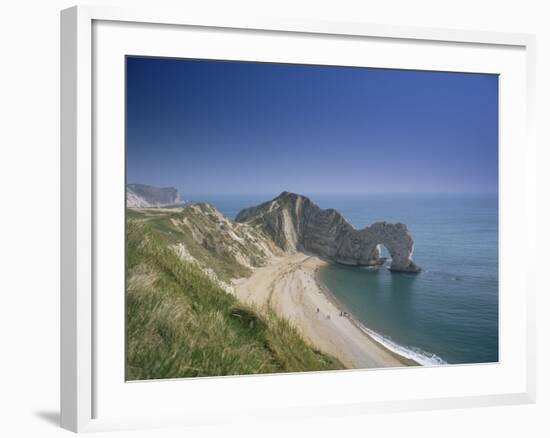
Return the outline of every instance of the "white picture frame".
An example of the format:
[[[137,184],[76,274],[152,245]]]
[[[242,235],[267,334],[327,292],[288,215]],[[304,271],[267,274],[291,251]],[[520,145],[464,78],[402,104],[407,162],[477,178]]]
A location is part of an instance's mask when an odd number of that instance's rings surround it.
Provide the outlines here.
[[[510,72],[501,105],[519,102],[519,121],[503,108],[500,122],[509,122],[501,133],[506,149],[500,160],[501,221],[505,219],[500,235],[509,242],[501,252],[504,261],[523,245],[523,251],[535,252],[535,144],[533,136],[534,75],[535,38],[531,35],[376,25],[363,23],[320,22],[300,19],[246,17],[239,13],[232,16],[198,15],[191,10],[177,11],[120,9],[102,6],[75,6],[61,12],[61,426],[76,432],[213,423],[237,418],[295,418],[322,415],[362,414],[371,412],[531,403],[535,401],[535,339],[534,269],[526,263],[501,263],[501,280],[514,283],[517,295],[503,301],[501,329],[508,333],[510,318],[516,311],[518,326],[511,342],[515,358],[508,370],[507,359],[496,365],[509,374],[499,375],[499,368],[483,370],[475,366],[463,366],[448,372],[437,368],[413,370],[417,381],[460,379],[460,373],[469,373],[480,381],[478,391],[467,388],[448,393],[444,387],[427,395],[401,389],[387,392],[387,397],[335,392],[336,388],[367,377],[372,385],[373,371],[334,372],[328,377],[317,373],[288,375],[283,378],[271,376],[199,379],[187,383],[186,391],[204,391],[214,395],[217,387],[252,395],[253,387],[271,391],[294,385],[326,385],[328,398],[298,397],[293,405],[275,393],[270,403],[262,399],[253,406],[242,399],[235,400],[235,409],[227,412],[215,404],[196,402],[195,410],[179,408],[168,411],[162,404],[145,406],[141,413],[116,412],[116,407],[126,401],[164,392],[173,398],[181,389],[181,381],[149,382],[145,393],[137,390],[139,384],[119,382],[121,388],[132,388],[126,395],[114,389],[108,395],[114,406],[105,403],[106,383],[120,378],[120,370],[108,376],[110,366],[117,368],[119,363],[104,361],[108,354],[97,354],[103,348],[117,348],[118,340],[108,347],[99,325],[106,328],[110,323],[119,337],[124,315],[100,316],[104,300],[97,301],[97,290],[112,279],[101,268],[103,247],[98,241],[105,208],[97,209],[99,204],[120,201],[120,192],[109,195],[101,188],[110,182],[104,175],[118,170],[120,155],[97,154],[97,142],[103,142],[105,128],[97,129],[104,114],[99,82],[103,80],[108,59],[119,59],[121,54],[136,54],[134,49],[129,50],[117,27],[129,25],[135,44],[140,44],[139,35],[146,26],[154,33],[178,32],[178,28],[206,35],[222,31],[236,32],[235,41],[249,41],[268,32],[275,46],[278,38],[335,38],[360,44],[365,41],[390,43],[422,50],[444,52],[449,44],[464,51],[463,58],[446,59],[449,70],[468,71]],[[163,48],[163,57],[178,49],[149,34],[148,54]],[[399,66],[382,54],[376,64],[397,68],[419,68],[418,60],[404,61]],[[380,370],[381,379],[407,379],[402,370]],[[211,48],[206,44],[194,47],[194,55],[204,50],[206,59],[222,48],[214,43]],[[112,99],[119,99],[121,81],[120,77],[108,85]],[[108,128],[117,150],[122,146],[116,141],[123,127]],[[501,53],[492,68],[489,51]],[[108,117],[118,123],[121,114],[115,110]],[[482,373],[496,376],[484,387],[481,382],[491,380]],[[515,90],[508,101],[506,87]],[[514,273],[502,270],[514,266]]]

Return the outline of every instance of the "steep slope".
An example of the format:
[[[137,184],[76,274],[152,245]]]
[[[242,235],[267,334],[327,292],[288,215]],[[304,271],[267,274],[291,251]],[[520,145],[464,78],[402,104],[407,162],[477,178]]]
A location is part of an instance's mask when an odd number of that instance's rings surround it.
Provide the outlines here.
[[[339,212],[333,209],[323,210],[306,197],[284,191],[277,197],[260,205],[242,210],[236,217],[237,222],[248,224],[262,230],[271,237],[278,246],[286,251],[306,251],[339,263],[356,266],[382,265],[385,261],[380,255],[380,244],[384,245],[392,256],[391,271],[416,272],[421,270],[411,259],[414,247],[414,243],[405,224],[398,223],[394,224],[378,222],[361,230],[354,229]]]
[[[251,268],[265,266],[273,256],[281,254],[282,250],[274,244],[270,237],[256,227],[231,221],[224,216],[214,207],[208,204],[195,204],[180,208],[128,210],[128,217],[143,222],[147,222],[174,250],[181,259],[194,264],[198,267],[222,288],[228,292],[233,293],[232,279],[246,277],[251,274]]]
[[[161,207],[179,205],[185,203],[181,200],[177,189],[172,187],[161,188],[142,184],[128,184],[126,188],[126,193],[127,207],[136,208],[157,207]]]
[[[270,311],[259,313],[255,309],[239,303],[235,297],[225,292],[193,263],[182,260],[174,250],[173,242],[181,237],[176,225],[164,227],[165,223],[153,215],[135,214],[128,219],[127,230],[127,376],[128,380],[230,375],[327,370],[345,368],[337,359],[317,351],[307,344],[293,326]]]

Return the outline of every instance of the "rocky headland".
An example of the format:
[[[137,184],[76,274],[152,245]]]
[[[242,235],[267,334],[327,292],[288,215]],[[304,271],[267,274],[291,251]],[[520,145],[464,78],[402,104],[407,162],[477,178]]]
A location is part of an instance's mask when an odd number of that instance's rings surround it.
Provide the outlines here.
[[[335,262],[352,266],[376,266],[384,264],[385,258],[381,257],[380,245],[384,245],[391,256],[391,271],[419,273],[420,268],[412,259],[414,242],[405,224],[397,223],[378,222],[358,231],[335,209],[322,209],[305,196],[284,191],[277,197],[260,205],[242,210],[236,217],[236,221],[260,227],[283,251],[304,251]]]

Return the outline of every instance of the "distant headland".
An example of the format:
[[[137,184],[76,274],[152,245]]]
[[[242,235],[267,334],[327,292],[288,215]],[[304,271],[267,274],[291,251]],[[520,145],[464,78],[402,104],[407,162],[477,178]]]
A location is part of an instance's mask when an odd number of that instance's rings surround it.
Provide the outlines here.
[[[142,184],[128,184],[126,187],[126,201],[127,207],[134,208],[182,206],[186,203],[181,199],[177,189],[173,187],[158,187]]]

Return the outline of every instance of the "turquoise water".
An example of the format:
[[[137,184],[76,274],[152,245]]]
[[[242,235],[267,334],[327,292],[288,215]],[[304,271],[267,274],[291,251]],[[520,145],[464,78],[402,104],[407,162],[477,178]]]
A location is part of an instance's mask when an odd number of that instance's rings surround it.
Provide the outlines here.
[[[328,266],[320,271],[319,279],[350,312],[382,342],[392,349],[425,364],[446,363],[481,363],[498,361],[498,195],[436,195],[432,194],[380,195],[344,195],[312,194],[311,199],[323,208],[334,208],[341,212],[354,227],[361,228],[377,221],[400,222],[407,224],[415,242],[414,260],[424,269],[420,274],[392,273],[386,269],[351,268],[337,265]],[[263,196],[242,196],[208,197],[204,198],[232,219],[240,209],[270,199]],[[384,248],[383,255],[388,256]]]

